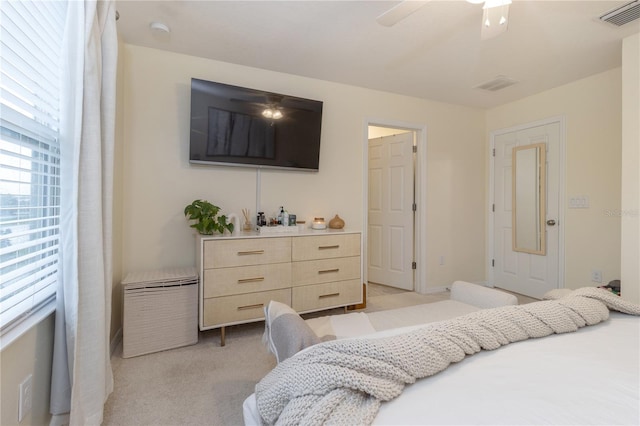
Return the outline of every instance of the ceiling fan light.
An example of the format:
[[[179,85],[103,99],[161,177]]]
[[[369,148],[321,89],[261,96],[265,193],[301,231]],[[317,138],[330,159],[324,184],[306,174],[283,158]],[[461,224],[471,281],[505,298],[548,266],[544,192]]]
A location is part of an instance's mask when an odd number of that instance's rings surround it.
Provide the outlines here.
[[[262,111],[262,115],[266,118],[272,119],[275,120],[281,119],[283,117],[283,113],[278,109],[277,108],[267,107]]]
[[[509,7],[506,5],[501,7],[484,9],[483,12],[483,18],[481,30],[481,39],[486,40],[497,36],[507,31],[509,23]]]
[[[512,3],[512,0],[486,0],[483,5],[483,9],[488,9],[502,6],[506,6]]]

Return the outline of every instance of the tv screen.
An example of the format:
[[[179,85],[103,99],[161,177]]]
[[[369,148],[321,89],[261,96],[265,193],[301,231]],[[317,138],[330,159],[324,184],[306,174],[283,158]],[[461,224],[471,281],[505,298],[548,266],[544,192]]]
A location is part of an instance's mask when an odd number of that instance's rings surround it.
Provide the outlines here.
[[[193,78],[191,85],[190,163],[195,163],[317,171],[319,166],[320,140],[323,102],[319,101],[207,81]]]

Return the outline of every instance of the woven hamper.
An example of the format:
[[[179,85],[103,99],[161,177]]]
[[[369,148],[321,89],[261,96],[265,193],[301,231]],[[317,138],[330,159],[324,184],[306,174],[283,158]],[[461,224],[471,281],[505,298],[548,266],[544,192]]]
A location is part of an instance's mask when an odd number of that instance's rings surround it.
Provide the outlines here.
[[[198,342],[198,326],[197,322],[198,306],[198,277],[195,268],[181,268],[129,274],[122,283],[124,295],[123,344],[123,358],[127,358],[194,344]]]

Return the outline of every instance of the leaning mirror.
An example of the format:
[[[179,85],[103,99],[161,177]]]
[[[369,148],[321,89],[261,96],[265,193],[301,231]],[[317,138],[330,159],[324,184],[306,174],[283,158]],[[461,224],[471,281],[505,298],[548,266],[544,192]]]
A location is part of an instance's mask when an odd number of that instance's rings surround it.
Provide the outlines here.
[[[544,219],[545,220],[546,181],[545,177],[546,165],[545,155],[546,151],[545,143],[514,147],[512,155],[513,162],[512,205],[513,224],[512,243],[514,251],[540,255],[545,255],[546,251]]]

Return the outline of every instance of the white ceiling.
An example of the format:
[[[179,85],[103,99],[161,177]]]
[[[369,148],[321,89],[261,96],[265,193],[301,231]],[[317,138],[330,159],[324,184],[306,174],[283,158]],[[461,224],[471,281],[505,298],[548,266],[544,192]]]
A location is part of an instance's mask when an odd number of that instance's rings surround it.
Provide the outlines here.
[[[482,7],[462,1],[432,1],[391,28],[376,24],[376,17],[399,2],[395,1],[141,1],[118,0],[116,5],[120,18],[117,24],[119,35],[124,42],[259,68],[473,107],[490,108],[620,66],[622,39],[640,31],[640,19],[620,27],[597,20],[601,14],[628,2],[615,0],[595,1],[535,1],[515,0],[510,7],[508,32],[492,39],[480,41]],[[500,75],[517,80],[517,84],[495,93],[473,88]],[[148,28],[151,21],[160,21],[171,28],[170,34],[155,33]]]

